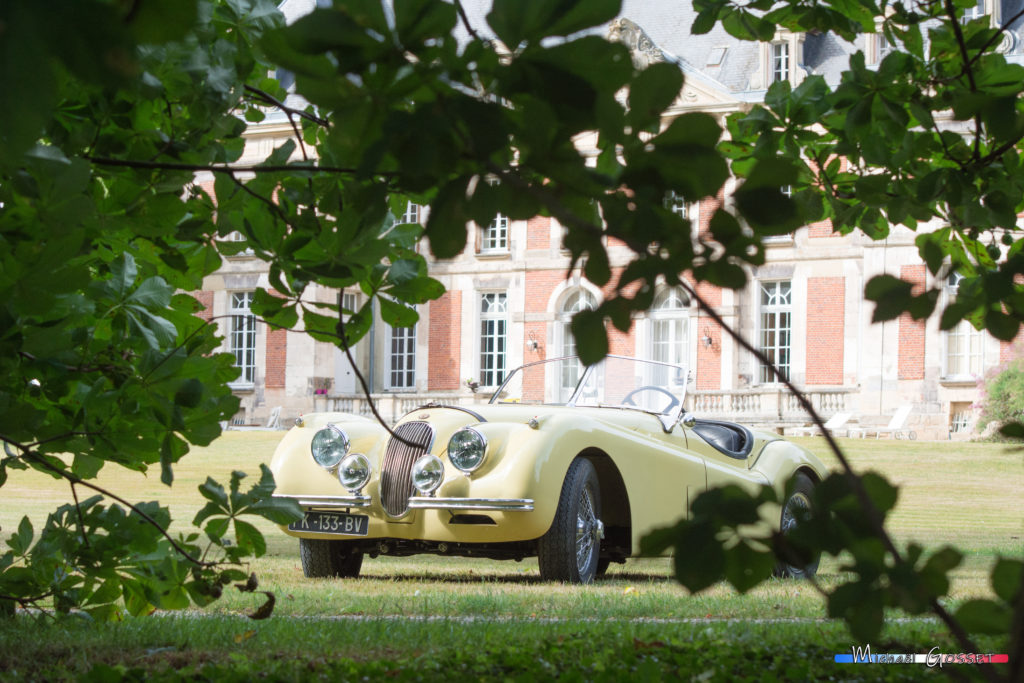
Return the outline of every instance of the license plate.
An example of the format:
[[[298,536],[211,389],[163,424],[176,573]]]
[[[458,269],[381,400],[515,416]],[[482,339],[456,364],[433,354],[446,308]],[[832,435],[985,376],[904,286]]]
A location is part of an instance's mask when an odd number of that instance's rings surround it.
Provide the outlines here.
[[[302,520],[289,524],[288,528],[292,530],[345,535],[367,536],[369,517],[364,515],[357,515],[345,513],[315,512],[307,512]]]

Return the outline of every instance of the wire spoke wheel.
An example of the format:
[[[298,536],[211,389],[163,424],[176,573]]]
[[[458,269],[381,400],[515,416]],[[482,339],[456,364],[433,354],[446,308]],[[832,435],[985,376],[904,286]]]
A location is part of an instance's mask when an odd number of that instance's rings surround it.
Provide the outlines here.
[[[571,463],[565,477],[554,519],[547,533],[538,540],[537,548],[540,571],[542,579],[570,583],[590,583],[597,574],[600,561],[601,540],[604,535],[604,526],[600,518],[601,514],[600,485],[594,465],[587,459],[578,457]]]
[[[799,528],[800,524],[814,515],[816,511],[812,502],[813,482],[805,473],[797,472],[787,489],[788,494],[783,505],[780,520],[780,532],[785,536],[792,534]],[[820,552],[802,561],[793,556],[778,560],[774,572],[777,577],[808,578],[815,575],[820,559]]]
[[[599,522],[596,517],[589,491],[585,486],[581,492],[577,514],[576,547],[577,568],[581,572],[585,571],[590,561],[595,542],[595,537]]]

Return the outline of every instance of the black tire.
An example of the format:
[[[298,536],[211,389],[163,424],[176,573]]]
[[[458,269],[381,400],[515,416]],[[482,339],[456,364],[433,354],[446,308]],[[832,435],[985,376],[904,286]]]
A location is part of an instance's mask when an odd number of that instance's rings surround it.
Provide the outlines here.
[[[299,538],[300,556],[304,576],[308,578],[353,578],[358,577],[363,559],[363,552],[345,541]]]
[[[806,509],[811,516],[816,512],[813,506],[813,495],[814,483],[805,473],[797,472],[787,487],[787,494],[781,514],[780,523],[780,530],[785,535],[794,529],[799,519],[798,509]],[[810,578],[815,575],[820,561],[820,552],[807,564],[801,565],[792,564],[781,560],[777,562],[774,572],[775,576],[794,579]]]
[[[582,584],[590,583],[598,572],[601,539],[603,535],[603,525],[600,520],[601,510],[599,484],[595,468],[589,460],[577,457],[571,464],[564,480],[554,520],[548,532],[538,540],[538,557],[541,576],[543,580]]]

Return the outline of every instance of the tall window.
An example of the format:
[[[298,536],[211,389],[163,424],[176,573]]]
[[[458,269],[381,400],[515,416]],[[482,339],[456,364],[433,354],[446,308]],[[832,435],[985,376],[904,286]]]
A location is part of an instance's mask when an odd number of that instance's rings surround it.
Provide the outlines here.
[[[230,304],[231,326],[229,337],[230,352],[235,356],[234,366],[241,368],[241,374],[237,381],[242,383],[253,384],[255,379],[256,325],[255,319],[250,310],[253,294],[253,292],[232,292]]]
[[[388,326],[387,340],[388,348],[388,384],[391,389],[414,389],[415,385],[416,325],[409,327],[394,327]]]
[[[688,311],[690,303],[689,298],[681,288],[664,288],[656,297],[650,314],[651,328],[652,360],[681,365],[686,365],[688,358]]]
[[[771,44],[771,83],[790,80],[790,47],[788,42],[781,42]]]
[[[792,290],[790,281],[762,282],[760,286],[760,323],[759,348],[787,380],[790,376],[791,364],[792,320]],[[779,381],[769,366],[760,364],[759,381],[763,383]]]
[[[499,212],[484,231],[482,243],[482,251],[508,251],[509,247],[508,242],[508,233],[509,221],[508,217]]]
[[[981,374],[982,370],[984,333],[978,330],[967,320],[961,320],[955,327],[944,332],[945,340],[945,377],[966,379],[975,377]],[[964,277],[958,273],[951,273],[946,281],[945,294],[948,303],[955,301],[959,286]]]
[[[396,220],[396,225],[405,224],[416,224],[420,222],[421,206],[410,201],[407,205],[405,212],[399,217]]]
[[[893,51],[893,46],[884,33],[881,32],[876,35],[877,61],[881,62],[884,58],[886,56]]]
[[[577,352],[577,344],[571,329],[571,319],[579,311],[592,309],[597,305],[593,295],[583,288],[577,288],[569,293],[563,303],[559,312],[560,340],[560,356],[575,356]],[[581,367],[580,362],[565,362],[560,364],[560,400],[564,402],[570,397],[580,377]]]
[[[506,372],[507,326],[507,294],[503,293],[482,293],[481,300],[480,375],[479,385],[487,387],[496,387],[504,380]]]

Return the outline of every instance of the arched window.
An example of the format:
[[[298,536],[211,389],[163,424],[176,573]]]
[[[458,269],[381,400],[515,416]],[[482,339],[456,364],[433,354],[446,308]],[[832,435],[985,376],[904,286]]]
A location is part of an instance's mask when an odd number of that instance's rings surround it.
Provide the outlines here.
[[[569,292],[563,299],[558,316],[560,352],[559,356],[574,356],[577,352],[576,341],[571,330],[571,319],[578,312],[582,310],[590,310],[596,307],[595,297],[588,290],[578,287]],[[565,402],[570,397],[580,377],[581,365],[577,362],[566,362],[561,364],[559,388],[560,400]]]
[[[507,294],[503,292],[481,293],[480,324],[480,385],[486,387],[497,387],[504,381],[506,372],[506,349],[508,320],[507,309]]]
[[[651,359],[679,365],[688,366],[689,352],[688,344],[689,336],[689,312],[690,300],[687,294],[679,287],[670,288],[666,287],[656,294],[649,317],[650,321]]]
[[[944,362],[944,377],[948,379],[971,380],[982,374],[983,362],[984,332],[976,329],[967,319],[960,321],[952,328],[943,332],[945,345]],[[959,273],[953,271],[948,277],[944,288],[947,305],[955,301],[961,281],[965,278]]]

